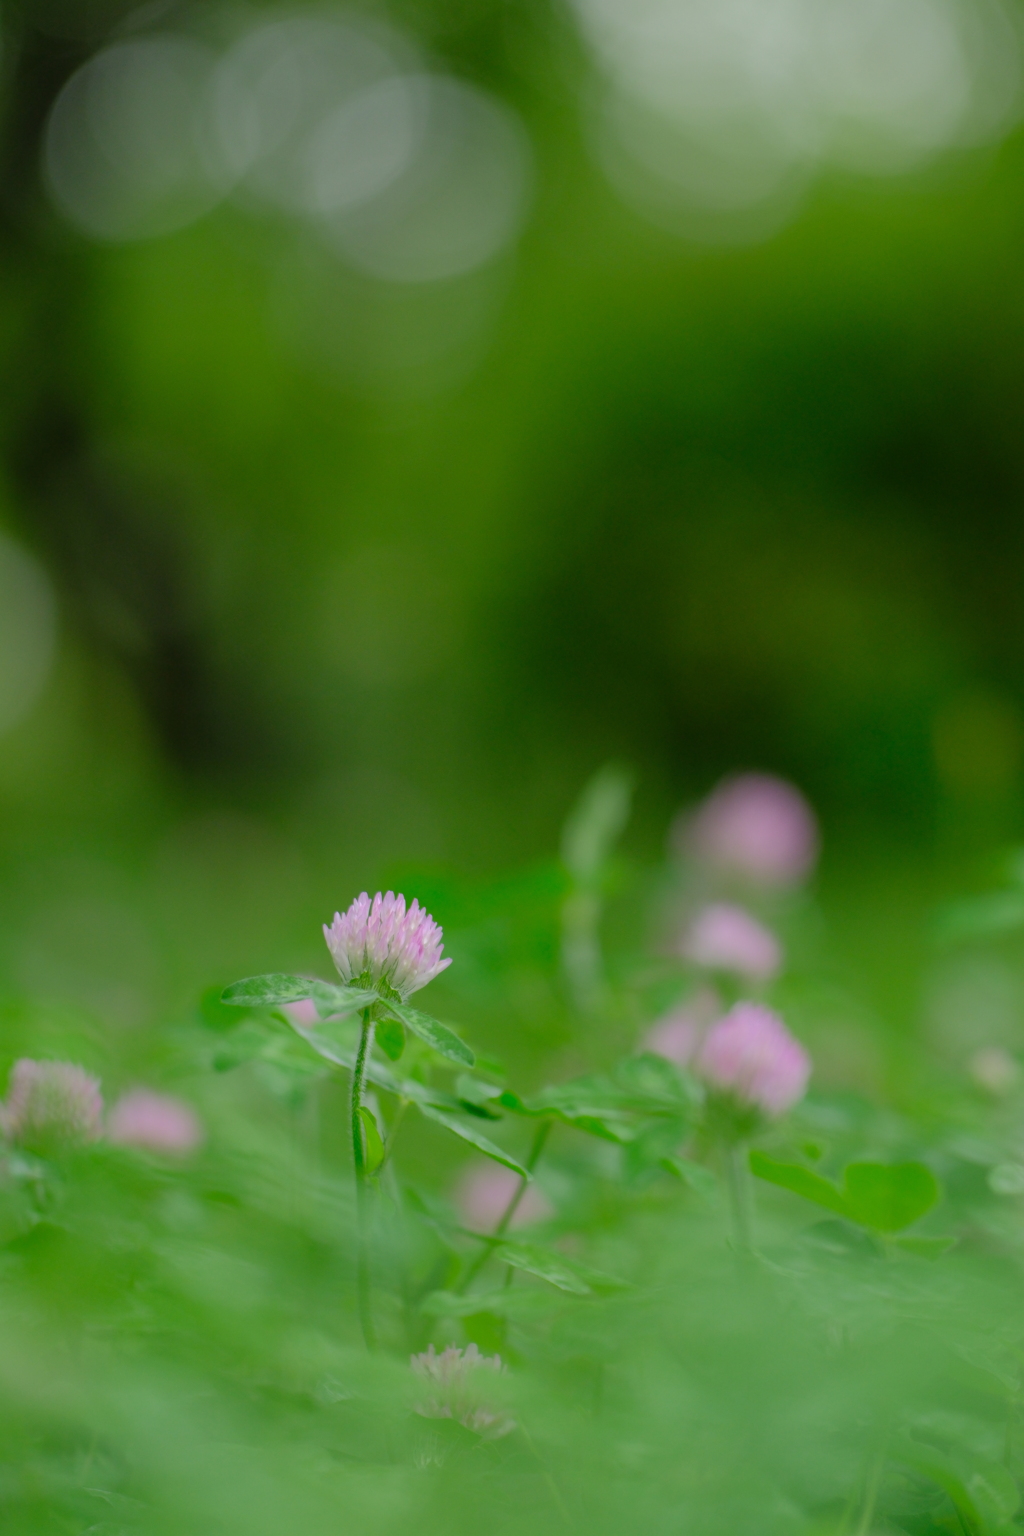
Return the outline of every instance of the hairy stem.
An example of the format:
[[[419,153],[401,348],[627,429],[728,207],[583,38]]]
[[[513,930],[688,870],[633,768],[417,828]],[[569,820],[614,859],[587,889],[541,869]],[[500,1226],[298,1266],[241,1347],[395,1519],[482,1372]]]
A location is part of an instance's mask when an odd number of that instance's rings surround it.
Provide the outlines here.
[[[467,1271],[459,1288],[460,1292],[465,1291],[490,1256],[493,1243],[504,1235],[528,1187],[529,1179],[523,1176],[517,1186],[493,1232]],[[528,1174],[532,1174],[542,1154],[552,1126],[552,1120],[546,1119],[539,1124],[525,1167]]]
[[[357,1239],[357,1300],[362,1331],[367,1348],[373,1350],[376,1344],[371,1307],[371,1280],[369,1254],[369,1196],[364,1131],[360,1115],[367,1068],[374,1028],[371,1012],[368,1008],[364,1011],[360,1041],[352,1079],[351,1110],[351,1126],[356,1195]]]

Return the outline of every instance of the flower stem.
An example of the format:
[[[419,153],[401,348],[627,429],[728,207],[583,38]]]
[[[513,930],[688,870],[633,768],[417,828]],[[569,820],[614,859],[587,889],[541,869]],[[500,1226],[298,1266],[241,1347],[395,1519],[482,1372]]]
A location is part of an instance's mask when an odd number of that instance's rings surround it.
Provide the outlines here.
[[[371,1280],[369,1256],[369,1195],[364,1133],[360,1112],[374,1027],[370,1012],[369,1008],[363,1012],[362,1031],[352,1079],[351,1110],[351,1126],[356,1193],[357,1240],[356,1249],[358,1309],[364,1340],[369,1351],[376,1347],[371,1308]]]
[[[726,1149],[726,1173],[736,1246],[742,1252],[749,1252],[752,1247],[752,1203],[749,1167],[744,1143],[735,1143]]]
[[[490,1256],[493,1242],[501,1238],[507,1229],[526,1191],[529,1181],[528,1177],[522,1177],[519,1182],[494,1230],[467,1271],[459,1288],[460,1293],[465,1291]],[[539,1125],[528,1157],[524,1166],[528,1175],[532,1173],[542,1154],[553,1123],[550,1119],[545,1119]]]
[[[875,1455],[868,1470],[861,1516],[856,1529],[855,1536],[869,1536],[872,1527],[874,1514],[885,1459],[884,1446]]]

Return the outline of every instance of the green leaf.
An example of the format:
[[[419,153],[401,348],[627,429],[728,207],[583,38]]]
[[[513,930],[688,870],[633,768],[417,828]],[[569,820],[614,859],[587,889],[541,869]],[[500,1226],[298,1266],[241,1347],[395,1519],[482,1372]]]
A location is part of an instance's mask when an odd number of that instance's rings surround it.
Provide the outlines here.
[[[385,1149],[375,1117],[369,1107],[364,1105],[359,1107],[359,1115],[364,1128],[367,1172],[372,1175],[378,1171],[385,1159]]]
[[[548,1313],[553,1309],[568,1304],[564,1293],[544,1287],[527,1287],[519,1286],[493,1291],[464,1294],[441,1290],[427,1294],[421,1305],[421,1310],[428,1315],[444,1317],[469,1317],[484,1312],[508,1316],[526,1316]]]
[[[641,1178],[652,1170],[664,1166],[663,1160],[671,1159],[684,1138],[686,1122],[657,1118],[646,1123],[638,1133],[624,1147],[623,1163],[626,1176],[631,1179]]]
[[[1020,1505],[1020,1495],[1015,1481],[1004,1466],[961,1451],[946,1455],[934,1447],[903,1436],[893,1448],[893,1458],[929,1478],[948,1494],[969,1530],[983,1536],[996,1536],[1014,1529],[1009,1524]]]
[[[386,1056],[392,1061],[399,1060],[404,1051],[405,1043],[405,1034],[403,1025],[396,1019],[384,1018],[376,1024],[375,1038]]]
[[[380,1004],[379,994],[374,990],[341,985],[314,980],[309,994],[322,1018],[334,1015],[346,1015]]]
[[[471,1068],[475,1063],[475,1057],[469,1047],[448,1026],[417,1010],[406,1005],[387,1002],[387,1015],[396,1019],[443,1057]]]
[[[321,1014],[328,1012],[350,1013],[380,1002],[378,994],[369,990],[339,986],[313,978],[273,973],[239,981],[226,988],[221,995],[221,1001],[226,1004],[256,1008],[271,1008],[309,999],[313,1000]]]
[[[749,1156],[749,1162],[752,1173],[758,1178],[799,1195],[842,1216],[850,1217],[852,1213],[842,1192],[829,1180],[814,1172],[799,1165],[776,1160],[757,1150],[752,1150]]]
[[[574,1269],[558,1256],[537,1245],[522,1243],[504,1242],[494,1245],[494,1255],[499,1261],[543,1279],[559,1289],[578,1295],[592,1295],[592,1288]]]
[[[893,1240],[895,1246],[906,1252],[928,1260],[936,1260],[942,1257],[956,1245],[958,1239],[954,1237],[900,1237]]]
[[[994,1531],[1004,1529],[1019,1508],[1020,1496],[1015,1480],[1000,1463],[986,1461],[977,1463],[963,1474],[964,1484],[972,1503],[982,1520],[986,1531]]]
[[[718,1188],[714,1174],[707,1167],[677,1155],[673,1154],[662,1157],[659,1162],[659,1166],[685,1183],[704,1200],[712,1202],[716,1199]]]
[[[413,1099],[423,1116],[441,1125],[494,1160],[511,1169],[522,1177],[529,1179],[531,1175],[516,1159],[492,1142],[478,1130],[472,1121],[462,1119],[451,1113],[441,1110],[423,1098],[417,1097]]]
[[[461,1101],[484,1108],[501,1098],[502,1088],[478,1078],[472,1077],[467,1074],[460,1074],[455,1081],[455,1093]]]
[[[688,1088],[676,1067],[666,1059],[652,1052],[641,1052],[621,1060],[613,1073],[615,1087],[622,1096],[623,1102],[653,1113],[661,1107],[663,1113],[678,1114],[681,1106],[689,1105],[695,1097],[692,1088]]]
[[[310,998],[314,982],[311,978],[282,974],[267,974],[238,981],[225,989],[221,995],[221,1001],[227,1004],[257,1008],[280,1006]]]
[[[845,1170],[842,1190],[824,1177],[802,1166],[775,1160],[758,1151],[751,1151],[749,1160],[752,1173],[763,1180],[789,1190],[854,1222],[879,1232],[897,1232],[910,1225],[934,1206],[939,1197],[940,1189],[935,1177],[925,1165],[915,1162],[893,1165],[870,1162],[852,1163]]]
[[[935,1177],[926,1165],[916,1162],[893,1164],[860,1162],[849,1164],[844,1173],[844,1193],[848,1215],[863,1225],[882,1232],[897,1232],[909,1226],[933,1207],[939,1199],[940,1187]]]

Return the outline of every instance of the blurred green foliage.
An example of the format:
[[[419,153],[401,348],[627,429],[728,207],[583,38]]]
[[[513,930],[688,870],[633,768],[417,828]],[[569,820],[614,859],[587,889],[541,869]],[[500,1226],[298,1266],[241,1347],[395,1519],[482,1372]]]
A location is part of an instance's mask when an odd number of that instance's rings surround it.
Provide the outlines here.
[[[108,1101],[138,1082],[179,1093],[201,1112],[207,1141],[183,1160],[101,1143],[46,1160],[3,1153],[0,1190],[0,1519],[11,1536],[495,1529],[801,1536],[1002,1536],[1021,1528],[1024,957],[1020,865],[1024,728],[1021,134],[887,180],[829,173],[770,240],[704,246],[655,228],[617,199],[587,148],[592,69],[569,11],[558,5],[409,0],[389,12],[436,62],[518,110],[535,157],[532,205],[518,246],[460,285],[391,285],[345,271],[286,224],[229,202],[177,234],[123,246],[87,240],[51,204],[39,170],[43,125],[62,84],[120,26],[217,30],[213,11],[172,2],[132,21],[120,0],[5,0],[0,10],[0,529],[45,572],[56,598],[56,650],[37,697],[14,719],[3,712],[27,665],[0,612],[0,1079],[19,1057],[78,1061],[102,1078]],[[759,914],[784,934],[789,964],[768,994],[815,1056],[815,1091],[784,1125],[761,1138],[754,1258],[732,1251],[715,1160],[682,1139],[693,1107],[683,1078],[659,1116],[634,1049],[684,985],[656,939],[676,890],[662,853],[671,815],[734,766],[785,772],[822,812],[825,857],[813,888],[763,900]],[[404,1119],[394,1162],[404,1184],[375,1238],[382,1351],[368,1358],[356,1329],[346,1078],[262,1010],[240,1019],[220,993],[239,976],[326,969],[318,926],[356,893],[393,884],[435,913],[454,961],[428,1004],[472,1043],[480,1073],[431,1079],[433,1117]],[[551,1214],[496,1249],[469,1296],[459,1289],[476,1254],[453,1194],[469,1155],[443,1116],[497,1144],[519,1167],[535,1133],[524,1107],[557,1115],[537,1178]],[[494,1399],[519,1427],[498,1439],[421,1414],[406,1354],[454,1339],[508,1359]],[[585,783],[604,823],[565,820]],[[853,1190],[908,1166],[915,1189]],[[398,1065],[429,1078],[414,1040]],[[835,1194],[826,1216],[801,1196]]]

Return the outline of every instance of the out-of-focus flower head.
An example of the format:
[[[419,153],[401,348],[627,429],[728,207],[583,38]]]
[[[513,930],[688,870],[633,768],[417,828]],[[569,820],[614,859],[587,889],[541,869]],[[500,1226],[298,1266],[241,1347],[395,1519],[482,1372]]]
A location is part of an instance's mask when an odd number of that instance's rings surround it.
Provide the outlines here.
[[[123,1095],[114,1106],[108,1118],[107,1135],[112,1142],[160,1152],[185,1153],[197,1147],[203,1141],[203,1129],[192,1107],[180,1099],[143,1088],[136,1088]]]
[[[816,819],[804,796],[790,783],[768,774],[750,773],[727,777],[711,792],[692,815],[680,821],[673,833],[673,842],[679,852],[692,855],[709,868],[739,876],[765,886],[783,886],[797,883],[809,873],[818,857],[819,839]]]
[[[513,1171],[489,1162],[483,1165],[469,1168],[460,1180],[456,1192],[456,1200],[460,1211],[468,1226],[488,1230],[496,1225],[522,1182]],[[548,1218],[554,1210],[534,1184],[528,1184],[518,1204],[509,1227],[520,1228]]]
[[[975,1051],[968,1062],[968,1070],[974,1082],[997,1097],[1005,1095],[1018,1084],[1021,1074],[1020,1066],[1014,1057],[1002,1046],[987,1046]]]
[[[738,1003],[709,1030],[696,1059],[697,1071],[711,1087],[748,1107],[756,1109],[771,1117],[780,1116],[804,1095],[811,1070],[811,1061],[803,1047],[790,1033],[778,1015],[760,1004],[745,1001]]]
[[[756,980],[767,980],[777,973],[782,961],[782,949],[775,935],[742,907],[725,902],[711,904],[700,910],[683,935],[679,950],[682,956],[705,968],[730,972]]]
[[[295,1002],[283,1005],[282,1010],[299,1028],[312,1028],[321,1022],[320,1015],[312,999],[302,999]]]
[[[0,1124],[7,1140],[31,1149],[44,1151],[84,1144],[98,1139],[102,1131],[103,1103],[99,1081],[76,1064],[22,1058],[15,1062],[11,1072],[7,1099],[0,1109]]]
[[[452,962],[443,958],[442,930],[415,899],[407,910],[404,895],[376,893],[372,901],[365,891],[352,902],[344,915],[336,913],[332,925],[324,927],[325,938],[339,973],[345,982],[390,989],[404,1000],[426,985]]]
[[[485,1390],[486,1372],[503,1373],[500,1356],[482,1356],[474,1342],[464,1349],[451,1345],[438,1355],[431,1344],[426,1352],[410,1357],[411,1369],[428,1384],[432,1394],[430,1398],[418,1404],[416,1410],[420,1415],[430,1418],[453,1418],[475,1432],[497,1438],[516,1428],[515,1422],[483,1402],[481,1388]]]
[[[690,1065],[705,1034],[723,1010],[718,994],[711,987],[704,987],[654,1022],[643,1038],[643,1047],[682,1067]]]

